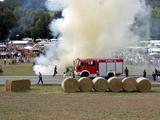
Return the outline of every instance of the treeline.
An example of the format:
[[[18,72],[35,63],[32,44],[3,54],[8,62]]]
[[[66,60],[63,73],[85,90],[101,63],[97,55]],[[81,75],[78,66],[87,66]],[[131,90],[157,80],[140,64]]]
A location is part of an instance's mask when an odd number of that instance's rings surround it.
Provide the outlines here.
[[[52,20],[61,17],[61,12],[50,12],[46,9],[45,4],[46,0],[5,0],[4,2],[0,2],[0,41],[3,41],[9,38],[10,39],[20,39],[26,37],[30,37],[35,39],[40,38],[50,38],[55,37],[57,36],[52,36],[52,34],[48,27]],[[149,22],[150,20],[150,35],[149,35],[151,39],[160,39],[160,0],[146,0],[146,4],[151,6],[151,16]],[[134,25],[138,24],[138,26],[143,26],[144,22],[141,25],[141,21],[137,23]],[[146,32],[141,32],[141,36],[143,37],[145,33]],[[136,30],[137,34],[140,33],[138,30]],[[139,20],[137,19],[136,23]]]
[[[151,6],[151,10],[150,23],[150,38],[153,39],[160,39],[160,0],[146,0],[146,4],[150,5]]]
[[[29,37],[37,39],[38,38],[51,38],[53,37],[51,32],[48,27],[53,18],[61,17],[61,12],[49,12],[45,7],[45,1],[47,0],[5,0],[4,2],[0,2],[0,41],[3,41],[9,38],[10,39],[20,39],[25,37]]]

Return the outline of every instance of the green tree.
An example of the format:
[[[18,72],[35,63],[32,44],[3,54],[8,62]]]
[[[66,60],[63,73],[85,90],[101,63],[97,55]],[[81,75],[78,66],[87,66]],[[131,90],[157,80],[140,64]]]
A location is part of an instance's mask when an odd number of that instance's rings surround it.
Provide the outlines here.
[[[34,38],[49,38],[53,37],[51,35],[51,31],[49,30],[49,26],[48,26],[50,23],[52,19],[49,14],[48,12],[44,11],[40,11],[36,13],[35,16],[31,31],[31,36]]]
[[[15,25],[16,21],[16,19],[12,11],[9,9],[4,5],[2,4],[4,3],[0,3],[0,12],[1,10],[0,15],[0,41],[6,40],[4,39],[7,38],[8,34],[9,34],[9,30]]]

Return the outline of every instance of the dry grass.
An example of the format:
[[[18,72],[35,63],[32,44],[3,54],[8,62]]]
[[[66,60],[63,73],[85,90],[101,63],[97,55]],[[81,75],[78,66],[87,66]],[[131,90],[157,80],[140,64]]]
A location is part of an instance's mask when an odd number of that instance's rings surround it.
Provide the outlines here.
[[[15,93],[11,93],[5,92],[5,87],[0,85],[0,120],[107,120],[160,120],[160,110],[159,108],[160,104],[159,99],[160,101],[160,87],[154,87],[150,92],[146,93],[140,93],[136,92],[132,93],[123,92],[119,93],[105,92],[93,92],[85,93],[81,92],[75,93],[63,93],[63,92],[60,86],[46,85],[35,85],[31,87],[31,91],[25,92]]]
[[[17,75],[23,76],[27,75],[32,76],[30,75],[35,75],[35,74],[32,68],[32,62],[30,63],[19,63],[14,65],[10,65],[8,64],[4,65],[3,60],[0,60],[0,65],[1,63],[4,72],[2,73],[0,73],[1,76],[8,76],[6,75],[13,76],[19,76]]]
[[[14,76],[19,76],[17,75],[23,76],[30,75],[28,76],[34,75],[35,75],[35,74],[32,68],[32,63],[19,63],[21,64],[13,65],[3,65],[3,68],[4,72],[2,73],[0,73],[1,76],[7,76],[5,75]]]

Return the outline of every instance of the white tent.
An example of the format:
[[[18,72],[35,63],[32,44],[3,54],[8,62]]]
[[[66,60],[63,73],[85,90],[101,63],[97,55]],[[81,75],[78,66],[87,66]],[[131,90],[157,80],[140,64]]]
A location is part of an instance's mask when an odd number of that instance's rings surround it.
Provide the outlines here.
[[[24,46],[24,49],[31,50],[34,48],[30,46],[26,46],[25,48]]]

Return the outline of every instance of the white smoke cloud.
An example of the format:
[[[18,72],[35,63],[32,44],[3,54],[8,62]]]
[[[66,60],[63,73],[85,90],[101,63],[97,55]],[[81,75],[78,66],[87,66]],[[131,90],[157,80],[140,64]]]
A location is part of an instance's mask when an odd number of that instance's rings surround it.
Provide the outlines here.
[[[54,11],[59,11],[63,9],[64,7],[63,0],[49,0],[46,2],[46,6],[49,10]]]
[[[54,65],[58,65],[59,68],[63,68],[68,65],[72,65],[74,59],[78,57],[79,58],[87,58],[91,57],[96,58],[106,58],[111,57],[112,52],[119,49],[119,48],[123,48],[129,44],[137,38],[130,30],[130,26],[134,23],[134,17],[137,13],[143,9],[142,4],[139,0],[48,0],[50,7],[47,8],[54,11],[55,4],[51,4],[55,2],[55,1],[62,4],[59,8],[63,8],[63,18],[52,22],[50,26],[51,29],[54,33],[57,29],[61,34],[61,41],[58,46],[59,47],[54,47],[48,51],[47,56],[42,56],[37,60],[37,64],[34,68],[34,70],[37,74],[40,70],[43,74],[53,74],[51,68],[53,69]]]
[[[139,9],[141,10],[136,14],[135,18],[135,22],[132,26],[132,28],[131,28],[133,32],[137,35],[139,36],[136,36],[140,38],[137,40],[149,40],[150,38],[150,29],[151,25],[150,27],[151,14],[151,10],[150,6],[146,6],[145,2],[142,2],[141,5],[143,9]]]
[[[0,2],[3,2],[5,0],[0,0]]]

